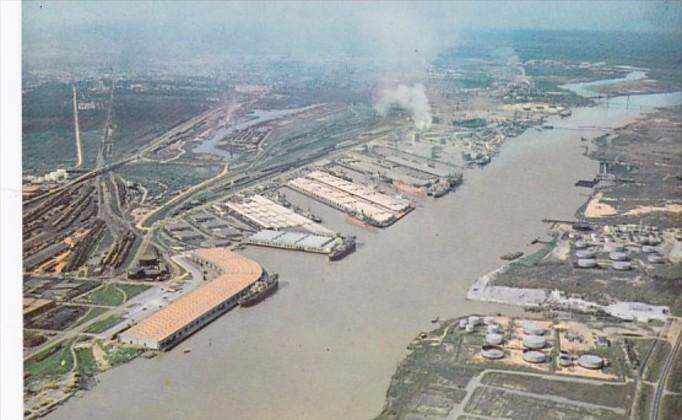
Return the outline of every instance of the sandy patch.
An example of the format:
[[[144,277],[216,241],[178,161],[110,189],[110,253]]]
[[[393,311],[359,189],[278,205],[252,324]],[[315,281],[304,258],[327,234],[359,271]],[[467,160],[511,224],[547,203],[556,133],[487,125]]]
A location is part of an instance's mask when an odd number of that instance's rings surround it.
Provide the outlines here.
[[[587,206],[584,213],[586,217],[591,218],[597,218],[615,215],[618,213],[615,208],[607,204],[601,202],[603,196],[603,192],[599,192],[591,199]]]
[[[109,369],[110,365],[106,357],[106,353],[102,348],[99,342],[95,342],[92,346],[92,353],[95,360],[99,369],[102,371]]]
[[[666,206],[660,207],[644,206],[640,206],[634,209],[628,211],[623,215],[634,216],[645,215],[645,214],[657,212],[682,213],[682,204],[667,204]]]

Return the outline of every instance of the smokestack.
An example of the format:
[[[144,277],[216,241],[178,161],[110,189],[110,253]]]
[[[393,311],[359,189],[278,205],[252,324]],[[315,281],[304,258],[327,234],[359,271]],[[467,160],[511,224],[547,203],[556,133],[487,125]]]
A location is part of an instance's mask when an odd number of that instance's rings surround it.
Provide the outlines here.
[[[392,106],[397,106],[410,112],[416,128],[420,130],[425,130],[430,128],[432,120],[431,111],[431,107],[423,85],[417,84],[410,86],[401,84],[393,88],[388,88],[381,91],[375,105],[375,110],[384,117]]]

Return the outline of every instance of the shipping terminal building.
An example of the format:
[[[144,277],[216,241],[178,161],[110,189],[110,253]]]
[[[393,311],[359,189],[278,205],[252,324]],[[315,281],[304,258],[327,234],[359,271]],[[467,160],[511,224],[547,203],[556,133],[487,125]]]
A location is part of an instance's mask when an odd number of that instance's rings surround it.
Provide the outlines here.
[[[207,272],[217,273],[217,277],[194,290],[120,334],[118,338],[121,342],[158,350],[167,350],[238,304],[239,298],[257,281],[263,276],[264,270],[254,261],[223,248],[206,248],[193,251],[191,260]]]

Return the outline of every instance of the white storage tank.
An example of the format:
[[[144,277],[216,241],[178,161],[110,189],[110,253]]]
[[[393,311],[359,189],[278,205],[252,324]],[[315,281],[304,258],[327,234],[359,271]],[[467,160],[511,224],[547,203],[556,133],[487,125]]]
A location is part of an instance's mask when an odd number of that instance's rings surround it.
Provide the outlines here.
[[[660,264],[665,262],[665,258],[659,254],[651,254],[647,256],[647,261],[650,263],[656,264]]]
[[[538,336],[544,335],[546,331],[545,327],[540,324],[536,322],[529,321],[529,322],[524,323],[524,331],[526,334],[535,335],[540,335]]]
[[[642,252],[648,254],[654,253],[657,251],[655,247],[654,246],[646,245],[642,247]]]
[[[465,329],[468,323],[467,319],[461,319],[459,322],[459,328],[461,329]]]
[[[481,355],[488,359],[495,360],[500,359],[504,357],[504,352],[502,348],[497,346],[489,345],[484,345],[481,349]]]
[[[468,324],[469,324],[475,327],[476,326],[478,326],[481,322],[481,318],[477,316],[469,316],[468,319]]]
[[[488,345],[498,345],[502,344],[503,340],[503,335],[494,333],[490,333],[486,335],[485,340]]]
[[[581,250],[576,251],[575,256],[582,259],[589,258],[594,258],[595,256],[594,252],[590,250],[585,249],[581,249]]]
[[[469,333],[473,332],[475,327],[471,324],[467,323],[469,324],[466,324],[465,330],[468,334]]]
[[[537,335],[531,335],[524,337],[523,342],[524,348],[529,349],[543,349],[546,345],[546,341],[545,337]]]
[[[614,261],[626,261],[629,259],[628,255],[624,252],[617,251],[613,251],[609,253],[609,258]]]
[[[572,361],[570,357],[566,355],[560,355],[558,359],[558,364],[562,367],[568,367],[572,366]]]
[[[523,353],[523,360],[530,363],[542,363],[546,361],[546,356],[543,352],[535,350],[525,350]]]
[[[613,269],[619,271],[627,271],[631,269],[632,265],[630,261],[613,261],[612,266]]]
[[[593,258],[582,258],[577,260],[577,266],[580,268],[593,268],[597,267],[597,260]]]
[[[498,334],[502,332],[502,328],[498,325],[488,325],[487,328],[487,333],[493,333]]]
[[[587,248],[587,243],[583,240],[577,240],[574,245],[576,249],[580,249],[579,250]]]
[[[591,369],[601,369],[604,364],[603,358],[597,355],[593,354],[584,354],[579,357],[577,361],[578,365],[584,368]]]

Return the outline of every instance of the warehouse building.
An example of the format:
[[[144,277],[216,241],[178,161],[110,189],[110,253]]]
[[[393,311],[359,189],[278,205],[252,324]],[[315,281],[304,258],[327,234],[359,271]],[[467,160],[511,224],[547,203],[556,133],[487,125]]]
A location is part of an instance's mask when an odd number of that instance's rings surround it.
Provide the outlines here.
[[[192,261],[198,265],[218,273],[216,278],[206,284],[201,286],[120,334],[119,341],[157,350],[167,350],[232,308],[237,305],[239,299],[253,283],[260,279],[263,274],[262,268],[254,261],[222,248],[204,248],[193,252]]]

